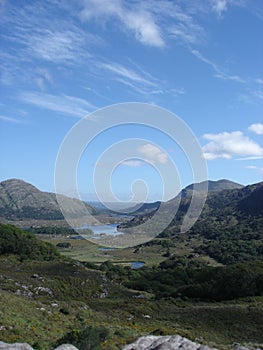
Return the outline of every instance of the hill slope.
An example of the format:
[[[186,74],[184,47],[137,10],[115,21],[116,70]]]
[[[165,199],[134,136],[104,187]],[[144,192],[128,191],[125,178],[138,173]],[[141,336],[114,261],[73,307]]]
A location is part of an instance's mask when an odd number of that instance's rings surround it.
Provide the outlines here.
[[[219,180],[215,181],[210,180],[201,182],[199,183],[191,184],[184,188],[176,197],[180,196],[183,198],[192,196],[193,189],[201,193],[205,190],[209,192],[215,192],[224,190],[235,189],[240,189],[244,187],[243,185],[224,179]],[[161,203],[160,201],[156,201],[158,202],[148,203],[138,204],[132,208],[129,209],[129,212],[133,214],[141,214],[139,215],[146,214],[152,212],[160,207]],[[173,199],[167,202],[168,203],[173,201]]]
[[[64,219],[57,202],[56,195],[53,193],[43,192],[27,182],[17,179],[10,179],[0,183],[0,217],[10,220],[35,219],[50,220],[60,220]],[[96,210],[89,205],[77,199],[73,199],[62,195],[60,196],[65,199],[72,215],[79,216],[83,214],[83,210],[80,209],[80,204],[84,204],[85,208],[87,208],[91,214],[96,214]]]

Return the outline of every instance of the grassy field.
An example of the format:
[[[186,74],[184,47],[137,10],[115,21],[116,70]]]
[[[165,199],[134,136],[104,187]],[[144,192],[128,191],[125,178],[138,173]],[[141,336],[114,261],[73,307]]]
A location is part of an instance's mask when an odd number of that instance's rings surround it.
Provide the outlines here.
[[[156,244],[147,246],[135,247],[120,249],[105,249],[101,246],[88,241],[84,239],[80,240],[71,239],[65,236],[60,236],[39,235],[39,238],[56,246],[59,243],[70,243],[71,248],[60,248],[59,252],[63,255],[72,259],[84,262],[101,263],[108,260],[112,261],[113,263],[124,264],[129,264],[136,261],[144,262],[148,266],[157,265],[166,259],[167,248],[160,244]],[[169,248],[169,252],[171,255],[175,254],[178,256],[188,256],[193,254],[193,247],[197,244],[193,239],[190,244],[186,241],[178,242]],[[207,256],[201,256],[196,258],[210,265],[215,266],[219,264],[211,258]],[[158,240],[161,242],[166,240]]]

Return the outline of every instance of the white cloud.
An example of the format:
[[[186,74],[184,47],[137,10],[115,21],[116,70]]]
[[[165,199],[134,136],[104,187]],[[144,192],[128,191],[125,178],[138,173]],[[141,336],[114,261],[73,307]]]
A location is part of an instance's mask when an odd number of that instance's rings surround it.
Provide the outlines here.
[[[204,139],[211,141],[203,147],[203,152],[204,156],[207,160],[211,160],[219,158],[231,159],[231,158],[236,156],[243,157],[263,157],[263,148],[258,144],[247,137],[240,131],[230,132],[232,133],[225,132],[217,134],[207,134],[203,135]]]
[[[143,162],[139,160],[133,159],[131,160],[127,160],[121,163],[121,165],[127,166],[130,167],[139,167],[143,165]]]
[[[227,0],[213,0],[212,3],[212,8],[219,16],[223,15],[221,14],[227,10]]]
[[[152,144],[146,144],[139,147],[138,150],[143,156],[145,161],[150,163],[152,164],[159,163],[163,164],[167,163],[168,159],[168,157],[166,153],[156,146]]]
[[[86,115],[95,108],[94,106],[87,101],[83,99],[72,96],[64,95],[54,95],[43,93],[29,92],[25,92],[20,95],[20,99],[22,101],[36,106],[42,108],[56,112],[80,117],[84,117]]]
[[[155,20],[150,11],[146,11],[139,7],[133,6],[128,7],[128,4],[118,0],[114,1],[110,0],[85,0],[85,6],[81,13],[81,17],[84,19],[89,20],[93,18],[103,18],[106,20],[112,19],[112,17],[120,21],[122,27],[132,31],[134,33],[137,40],[144,44],[157,47],[163,47],[165,44],[162,36],[160,27],[156,24]]]
[[[261,123],[257,123],[250,125],[248,129],[249,130],[259,135],[263,135],[263,124]]]

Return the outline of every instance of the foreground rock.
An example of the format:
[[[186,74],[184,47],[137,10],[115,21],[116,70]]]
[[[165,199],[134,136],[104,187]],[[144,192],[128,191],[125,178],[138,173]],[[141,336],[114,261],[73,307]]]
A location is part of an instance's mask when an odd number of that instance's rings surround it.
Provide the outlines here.
[[[0,341],[0,350],[34,350],[31,346],[25,343],[18,343],[8,344]],[[69,344],[65,344],[60,346],[53,350],[79,350],[74,346]]]
[[[172,336],[147,336],[139,338],[138,340],[131,344],[124,346],[121,350],[217,350],[217,349],[202,345],[189,340],[178,335]],[[34,350],[31,346],[25,343],[20,343],[8,344],[0,341],[0,350]],[[74,345],[65,344],[53,349],[56,350],[78,350]],[[233,348],[233,350],[249,350],[246,348],[238,345]]]
[[[133,343],[125,346],[122,350],[179,350],[177,349],[184,350],[217,350],[199,344],[191,341],[178,335],[173,336],[150,336],[142,337]]]
[[[172,336],[147,336],[139,338],[138,340],[131,344],[124,346],[121,350],[216,350],[218,349],[208,347],[192,341],[186,338],[182,337],[178,335]],[[248,349],[240,346],[236,346],[233,350],[248,350]]]

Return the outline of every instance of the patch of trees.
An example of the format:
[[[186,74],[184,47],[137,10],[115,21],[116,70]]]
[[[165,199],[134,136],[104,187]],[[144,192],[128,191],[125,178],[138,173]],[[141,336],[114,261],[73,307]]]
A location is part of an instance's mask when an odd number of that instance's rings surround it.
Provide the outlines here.
[[[132,289],[148,292],[154,294],[157,299],[170,297],[175,298],[179,297],[210,301],[214,301],[229,300],[243,297],[263,295],[263,261],[257,261],[220,267],[209,267],[199,262],[190,261],[185,258],[168,259],[157,267],[143,267],[137,270],[133,270],[129,267],[123,267],[115,265],[110,262],[106,262],[101,265],[101,270],[105,272],[108,278],[125,286]]]
[[[31,232],[35,234],[52,235],[73,235],[77,233],[72,228],[62,227],[49,226],[45,227],[31,227],[26,230]]]
[[[17,255],[20,260],[47,260],[45,261],[54,260],[60,257],[56,249],[50,244],[39,240],[32,234],[19,229],[11,225],[0,224],[0,255],[8,255],[12,254]]]

